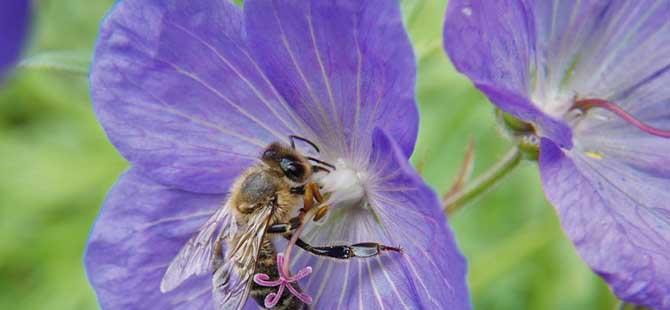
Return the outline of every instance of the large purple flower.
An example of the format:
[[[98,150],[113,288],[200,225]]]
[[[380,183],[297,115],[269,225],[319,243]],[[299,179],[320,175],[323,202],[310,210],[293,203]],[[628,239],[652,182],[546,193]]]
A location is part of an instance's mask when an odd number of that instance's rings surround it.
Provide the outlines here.
[[[0,2],[0,77],[4,76],[9,69],[17,60],[27,32],[29,21],[29,0],[6,0]]]
[[[446,50],[457,68],[464,73],[502,110],[532,124],[534,133],[541,138],[539,163],[544,189],[549,201],[558,209],[564,228],[585,261],[610,284],[617,296],[626,301],[670,310],[670,141],[666,138],[670,123],[670,1],[531,1],[511,0],[493,1],[455,0],[450,2],[447,13],[444,36]]]
[[[323,224],[307,223],[302,239],[314,245],[370,241],[403,247],[402,254],[338,261],[301,253],[293,257],[293,270],[311,265],[313,273],[299,282],[301,289],[313,297],[315,308],[437,308],[466,309],[470,307],[465,280],[466,265],[441,212],[438,198],[413,170],[407,160],[415,144],[418,116],[414,99],[415,61],[396,1],[286,1],[246,0],[244,10],[224,0],[128,0],[119,2],[102,25],[91,74],[92,95],[96,112],[111,141],[133,166],[111,190],[90,238],[85,261],[89,278],[104,309],[207,308],[213,307],[211,273],[193,277],[174,290],[163,295],[158,287],[166,269],[179,250],[215,210],[224,204],[230,184],[244,169],[257,162],[263,147],[274,141],[288,142],[288,135],[295,134],[310,139],[321,148],[320,158],[338,166],[323,182],[334,206]]]

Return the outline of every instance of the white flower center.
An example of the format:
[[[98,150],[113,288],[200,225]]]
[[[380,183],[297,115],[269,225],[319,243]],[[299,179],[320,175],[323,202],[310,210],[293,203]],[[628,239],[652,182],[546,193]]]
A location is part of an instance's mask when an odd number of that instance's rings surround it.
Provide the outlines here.
[[[543,94],[535,93],[531,98],[534,103],[545,113],[552,117],[563,121],[574,130],[576,130],[581,122],[584,118],[584,114],[583,111],[574,108],[576,93],[566,91],[561,93]]]
[[[572,105],[573,99],[574,99],[572,95],[565,93],[540,93],[536,92],[532,95],[531,99],[543,112],[555,118],[559,119],[563,119],[569,111]]]
[[[361,205],[365,197],[365,182],[367,179],[367,173],[358,171],[350,166],[341,158],[333,163],[337,169],[333,170],[329,173],[320,173],[315,177],[317,182],[322,186],[322,193],[329,193],[328,203],[333,207],[343,207]]]

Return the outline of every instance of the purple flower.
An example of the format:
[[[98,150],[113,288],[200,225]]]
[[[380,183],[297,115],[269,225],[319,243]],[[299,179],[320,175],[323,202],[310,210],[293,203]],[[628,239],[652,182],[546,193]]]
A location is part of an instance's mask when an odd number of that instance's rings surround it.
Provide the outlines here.
[[[444,37],[446,49],[458,70],[464,73],[502,110],[533,125],[533,133],[541,137],[539,162],[544,190],[549,201],[557,208],[564,228],[585,261],[610,284],[617,296],[628,302],[670,310],[670,141],[666,139],[670,124],[670,4],[666,1],[517,1],[513,0],[493,1],[453,0],[447,11]]]
[[[98,117],[113,144],[133,166],[111,190],[92,233],[85,258],[88,275],[103,309],[210,308],[221,301],[212,298],[212,273],[204,266],[189,266],[195,275],[165,295],[158,288],[166,268],[186,242],[224,202],[231,182],[246,168],[258,162],[262,150],[273,141],[287,142],[290,134],[306,137],[321,147],[320,158],[338,166],[322,180],[332,206],[323,224],[307,223],[300,238],[313,245],[349,244],[367,241],[402,247],[403,253],[384,254],[370,259],[337,260],[320,258],[297,249],[291,260],[293,271],[310,265],[314,272],[299,282],[301,290],[313,297],[314,308],[470,308],[465,278],[466,265],[445,222],[437,196],[412,169],[407,160],[414,147],[419,119],[414,99],[415,61],[396,1],[288,1],[246,0],[244,10],[224,0],[128,0],[119,2],[102,25],[91,74],[92,97]],[[246,306],[257,307],[251,299]]]
[[[28,0],[5,0],[0,2],[0,77],[3,77],[10,68],[17,60],[25,38],[27,34],[29,20],[30,4]]]

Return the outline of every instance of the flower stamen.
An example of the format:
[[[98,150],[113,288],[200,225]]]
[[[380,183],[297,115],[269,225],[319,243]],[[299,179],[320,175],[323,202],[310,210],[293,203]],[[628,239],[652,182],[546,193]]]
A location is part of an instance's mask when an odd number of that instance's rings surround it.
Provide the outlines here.
[[[573,108],[581,110],[585,112],[590,109],[596,107],[605,109],[615,114],[625,121],[645,132],[655,136],[666,138],[670,138],[670,130],[665,130],[653,127],[639,120],[615,104],[605,100],[599,99],[583,99],[575,102]]]

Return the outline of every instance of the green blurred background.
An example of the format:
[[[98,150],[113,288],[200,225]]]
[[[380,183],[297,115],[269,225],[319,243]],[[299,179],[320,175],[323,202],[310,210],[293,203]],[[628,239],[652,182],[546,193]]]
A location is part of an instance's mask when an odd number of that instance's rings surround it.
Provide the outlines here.
[[[94,293],[87,282],[82,264],[82,256],[88,234],[106,192],[127,164],[108,142],[91,109],[86,76],[82,71],[90,57],[100,20],[112,5],[112,0],[42,0],[37,2],[33,31],[25,56],[29,58],[47,53],[49,59],[59,59],[61,66],[33,59],[32,65],[17,69],[0,90],[0,276],[0,309],[97,309]],[[475,309],[614,309],[616,301],[602,281],[590,272],[561,231],[555,211],[543,198],[536,165],[526,161],[496,188],[449,219],[461,246],[469,261],[469,280]],[[464,77],[455,72],[441,48],[442,20],[446,2],[405,0],[403,7],[419,61],[418,97],[422,116],[419,142],[413,160],[424,167],[423,174],[431,185],[442,192],[448,188],[458,169],[470,136],[475,140],[475,176],[501,158],[512,145],[496,129],[492,106]]]

